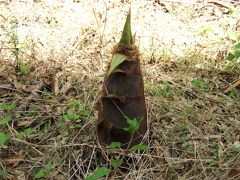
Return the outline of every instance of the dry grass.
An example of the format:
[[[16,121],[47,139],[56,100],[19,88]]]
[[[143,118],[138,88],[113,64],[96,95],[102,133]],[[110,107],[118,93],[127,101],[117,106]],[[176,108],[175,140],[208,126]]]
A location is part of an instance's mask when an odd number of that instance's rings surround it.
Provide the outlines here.
[[[12,116],[8,123],[0,124],[0,132],[9,133],[9,138],[0,148],[0,177],[6,179],[32,179],[37,172],[44,170],[44,166],[50,162],[52,166],[50,172],[46,174],[45,179],[82,179],[92,173],[97,167],[106,166],[110,168],[110,160],[124,156],[124,161],[121,167],[112,171],[106,179],[240,179],[240,173],[240,92],[238,87],[226,94],[222,93],[240,76],[239,64],[229,64],[225,59],[229,46],[239,41],[239,12],[231,16],[223,13],[228,10],[222,4],[206,3],[199,1],[183,2],[163,1],[166,7],[152,1],[132,1],[133,31],[137,31],[137,40],[141,53],[148,113],[149,130],[145,137],[151,150],[147,153],[133,152],[129,150],[114,150],[97,145],[95,129],[97,116],[95,107],[101,92],[102,83],[107,65],[111,57],[111,48],[119,39],[125,16],[129,6],[129,2],[113,1],[109,2],[89,1],[74,2],[62,0],[63,1],[22,1],[9,3],[4,0],[0,5],[1,16],[0,21],[7,29],[1,29],[0,33],[0,117],[1,123],[7,117]],[[16,16],[19,25],[11,30],[11,21]],[[12,34],[18,37],[17,47],[19,51],[15,51]],[[235,6],[224,1],[227,6]]]

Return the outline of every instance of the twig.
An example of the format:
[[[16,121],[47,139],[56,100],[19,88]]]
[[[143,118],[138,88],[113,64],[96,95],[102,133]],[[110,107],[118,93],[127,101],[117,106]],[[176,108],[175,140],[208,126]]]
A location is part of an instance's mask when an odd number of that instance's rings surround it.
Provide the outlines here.
[[[238,86],[240,86],[240,78],[239,78],[233,82],[233,84],[228,87],[224,92],[224,93],[228,93],[229,92]]]
[[[14,164],[25,161],[29,161],[29,159],[26,159],[22,157],[11,157],[13,158],[3,159],[1,161],[7,164]],[[35,161],[41,159],[41,157],[36,157],[38,158],[30,158],[31,161]]]
[[[6,21],[7,21],[7,18],[1,14],[0,13],[0,17]]]
[[[230,6],[223,2],[219,1],[211,1],[207,3],[211,3],[215,5],[223,7],[228,9],[232,9],[233,7]]]

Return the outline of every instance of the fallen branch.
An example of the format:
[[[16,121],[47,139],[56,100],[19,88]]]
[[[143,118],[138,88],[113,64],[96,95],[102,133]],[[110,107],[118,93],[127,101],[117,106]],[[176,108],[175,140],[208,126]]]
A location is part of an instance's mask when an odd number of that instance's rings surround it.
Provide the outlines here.
[[[240,86],[240,78],[239,78],[233,82],[233,84],[228,87],[224,92],[224,93],[228,93],[229,92],[238,86]]]
[[[231,9],[234,8],[229,5],[223,2],[219,1],[211,1],[207,3],[211,3],[220,7],[227,8],[227,9]]]
[[[38,161],[42,158],[40,157],[32,158],[28,159],[21,157],[16,156],[16,157],[11,158],[7,159],[2,159],[1,161],[9,165],[14,164],[25,161],[30,161],[28,160],[33,161]]]

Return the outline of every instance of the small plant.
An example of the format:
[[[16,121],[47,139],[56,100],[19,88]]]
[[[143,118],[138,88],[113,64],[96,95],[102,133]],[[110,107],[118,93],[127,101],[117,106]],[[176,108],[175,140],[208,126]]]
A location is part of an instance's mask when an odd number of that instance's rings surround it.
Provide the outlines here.
[[[134,133],[139,129],[140,125],[140,123],[143,119],[143,117],[139,118],[129,119],[131,118],[126,117],[128,125],[130,126],[126,128],[124,128],[122,129],[133,134]]]
[[[36,131],[31,128],[28,128],[24,129],[24,130],[20,132],[18,137],[20,138],[18,139],[24,139],[29,136],[33,133],[36,132]]]
[[[0,134],[0,147],[4,145],[5,145],[6,141],[10,138],[10,134],[2,132]]]
[[[13,118],[9,115],[6,116],[2,119],[0,121],[0,126],[3,125],[4,125],[11,121],[12,119]]]
[[[0,168],[0,177],[2,177],[6,174],[5,170]]]
[[[115,169],[119,168],[123,163],[123,159],[121,158],[119,159],[113,159],[111,160],[111,164],[114,168]]]
[[[162,92],[161,94],[161,89],[157,86],[153,85],[155,84],[150,83],[146,83],[145,86],[148,90],[149,88],[149,90],[152,94],[157,96],[161,96]]]
[[[47,99],[51,99],[53,96],[53,94],[48,88],[44,87],[42,93],[44,98]]]
[[[122,144],[123,143],[117,142],[112,142],[108,147],[113,149],[118,148],[120,148]]]
[[[131,119],[127,117],[124,117],[127,119],[128,127],[122,129],[125,131],[131,133],[131,137],[133,137],[133,134],[137,132],[140,127],[140,124],[143,119],[143,117],[140,117]],[[85,180],[96,180],[110,173],[111,170],[105,167],[98,167],[92,175],[87,177]],[[129,146],[131,142],[132,138],[131,139],[127,148],[133,151],[140,151],[149,152],[150,150],[151,149],[147,146],[143,144],[138,144],[131,147]],[[114,170],[118,169],[123,164],[124,156],[120,155],[122,156],[116,159],[112,159],[111,158],[110,163]],[[112,149],[121,149],[122,143],[120,142],[111,142],[111,143],[108,147]]]
[[[137,132],[140,126],[140,124],[143,119],[143,117],[130,119],[131,118],[126,117],[128,125],[130,125],[126,128],[123,128],[124,131],[132,133],[131,134],[133,138],[133,134]],[[138,150],[143,151],[149,151],[149,147],[142,144],[138,144],[133,146],[129,149],[136,151]],[[121,142],[112,142],[108,147],[113,149],[117,149],[121,148],[122,144]]]
[[[20,61],[16,64],[18,64],[18,73],[21,77],[22,76],[26,75],[30,73],[31,68],[30,64]]]
[[[80,118],[84,119],[88,118],[90,114],[90,110],[86,107],[82,106],[79,100],[74,100],[76,101],[72,101],[68,103],[68,109],[70,109],[75,112],[75,113],[80,114]]]
[[[234,89],[232,90],[228,93],[228,96],[233,99],[236,99],[239,93],[239,90],[235,89]]]
[[[148,88],[152,94],[158,97],[162,98],[173,99],[174,96],[174,92],[172,86],[169,82],[165,81],[163,81],[160,85],[156,86],[154,84],[148,83],[146,84],[146,88]]]
[[[29,64],[23,61],[20,57],[21,48],[22,48],[25,46],[19,42],[19,38],[17,33],[18,21],[15,17],[11,19],[9,23],[10,27],[6,27],[2,25],[1,28],[2,30],[6,32],[6,37],[10,39],[9,40],[11,48],[10,47],[11,53],[15,61],[17,66],[16,67],[17,73],[21,76],[29,74],[31,68]]]
[[[208,92],[210,89],[209,85],[207,84],[203,81],[199,79],[193,79],[191,82],[191,83],[195,90],[196,89],[198,91]]]
[[[16,103],[3,103],[5,104],[1,104],[0,107],[1,109],[7,111],[11,111],[15,109],[16,107]]]
[[[218,143],[219,142],[215,141],[210,148],[210,152],[212,153],[212,157],[211,155],[212,160],[209,165],[211,167],[214,169],[217,168],[217,164],[219,160],[219,152],[220,148]]]
[[[160,52],[160,58],[164,60],[170,60],[171,54],[171,52],[170,51],[166,49],[162,49]]]
[[[77,113],[70,109],[68,109],[66,114],[63,115],[63,119],[66,121],[70,121],[75,120],[73,121],[79,122],[79,119],[80,117]]]
[[[130,146],[134,133],[136,133],[140,127],[140,125],[141,121],[145,118],[143,117],[131,119],[127,117],[126,117],[128,125],[130,126],[126,128],[123,128],[123,130],[131,133],[131,139],[129,143]],[[132,145],[131,150],[137,151],[136,150],[148,151],[149,149],[148,147],[142,144],[137,144],[133,146]],[[128,147],[129,149],[129,146]]]
[[[231,148],[231,151],[236,153],[240,153],[240,142],[238,141],[236,141]]]
[[[109,174],[110,173],[110,169],[109,169],[106,167],[100,167],[96,169],[93,174],[89,176],[86,178],[84,179],[87,180],[96,180],[105,176]]]
[[[192,115],[192,107],[188,105],[185,105],[183,109],[183,115],[186,120],[190,118]]]
[[[162,49],[153,49],[152,55],[151,56],[150,63],[159,63],[161,61],[169,61],[171,57],[172,53],[168,50],[164,48]]]
[[[90,111],[88,107],[86,107],[82,106],[79,100],[73,100],[75,101],[71,101],[67,104],[67,108],[66,113],[63,114],[59,119],[57,125],[58,128],[62,128],[62,127],[69,133],[71,133],[73,128],[75,128],[74,124],[76,123],[81,125],[83,121],[84,121],[89,117],[90,113]],[[64,125],[68,124],[68,126],[64,127],[63,127],[63,123]]]
[[[17,64],[18,64],[20,59],[19,57],[20,49],[19,38],[17,34],[17,32],[18,20],[15,18],[14,18],[10,20],[10,32],[9,30],[8,35],[13,46],[12,53],[12,54],[14,57]]]
[[[151,149],[147,146],[142,144],[137,144],[139,145],[136,145],[130,148],[131,150],[136,151],[140,151],[149,152],[150,150]]]
[[[235,45],[234,50],[234,51],[229,53],[226,58],[226,59],[228,62],[228,64],[226,68],[227,71],[231,71],[239,68],[240,64],[240,41],[239,43]]]
[[[39,171],[34,175],[34,179],[38,179],[46,177],[51,171],[52,169],[52,165],[50,162],[48,163],[43,167],[45,168]]]
[[[165,81],[161,83],[161,86],[163,90],[161,91],[163,91],[163,95],[171,99],[173,98],[174,94],[173,89],[172,91],[171,84],[169,82]]]

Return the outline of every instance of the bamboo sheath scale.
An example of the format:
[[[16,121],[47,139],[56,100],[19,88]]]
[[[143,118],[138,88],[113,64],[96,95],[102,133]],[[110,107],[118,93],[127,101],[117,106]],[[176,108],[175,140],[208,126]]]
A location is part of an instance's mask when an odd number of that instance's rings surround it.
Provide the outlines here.
[[[118,142],[122,143],[122,148],[127,148],[137,144],[141,143],[145,134],[147,130],[147,112],[145,102],[143,78],[140,66],[139,52],[137,47],[134,44],[134,40],[131,31],[131,25],[130,18],[131,14],[129,10],[125,24],[120,42],[114,47],[113,53],[113,57],[108,67],[108,70],[104,80],[102,95],[98,107],[98,114],[97,131],[98,139],[101,144],[109,145],[112,142]],[[123,130],[128,127],[127,119],[136,119],[139,123],[139,129],[133,133]]]

